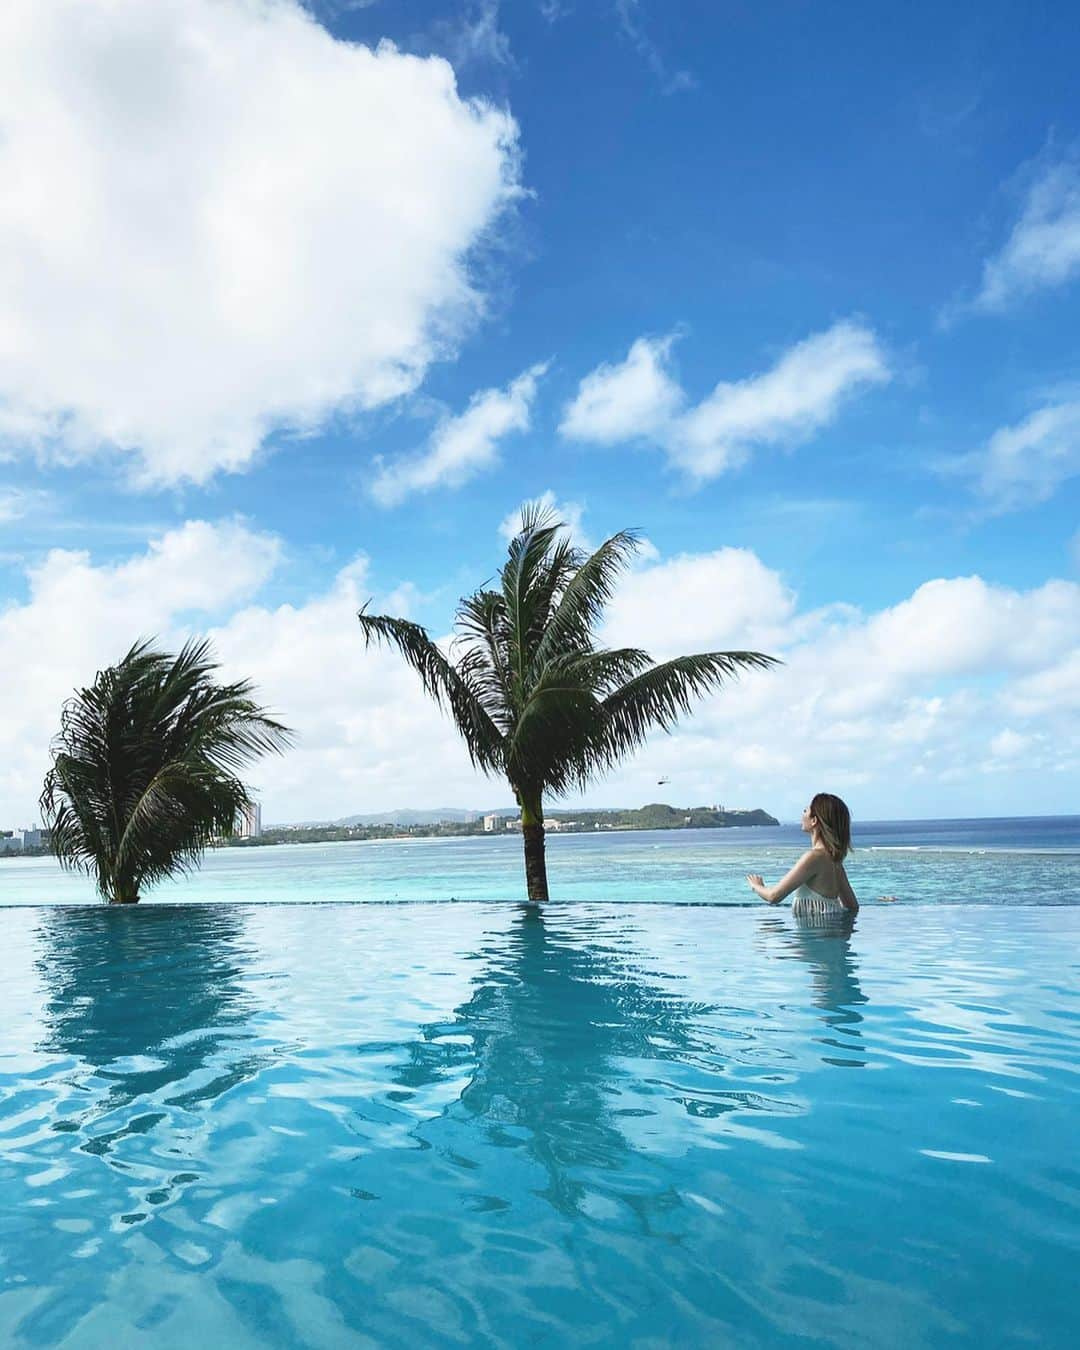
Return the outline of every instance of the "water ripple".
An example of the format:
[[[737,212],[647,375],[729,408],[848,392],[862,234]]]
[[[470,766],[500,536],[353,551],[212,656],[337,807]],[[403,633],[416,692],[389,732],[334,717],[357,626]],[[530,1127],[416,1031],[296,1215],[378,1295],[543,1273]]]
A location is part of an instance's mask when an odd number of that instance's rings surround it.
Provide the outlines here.
[[[1074,956],[1080,921],[1069,911],[869,911],[857,923],[808,928],[772,911],[555,905],[543,921],[522,907],[163,907],[143,912],[65,909],[0,912],[6,962],[0,1088],[0,1342],[6,1346],[219,1345],[783,1345],[1072,1344],[1077,1324],[1068,1278],[1080,1228],[1080,1175],[1062,1142],[1075,1134],[1080,1011]]]

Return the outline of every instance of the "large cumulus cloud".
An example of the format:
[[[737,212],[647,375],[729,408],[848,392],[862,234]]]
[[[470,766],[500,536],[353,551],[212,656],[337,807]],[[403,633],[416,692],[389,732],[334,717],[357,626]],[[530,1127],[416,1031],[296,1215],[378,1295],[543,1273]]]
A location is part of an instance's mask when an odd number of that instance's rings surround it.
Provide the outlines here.
[[[0,9],[0,428],[0,450],[37,449],[77,457],[108,448],[132,453],[137,477],[148,482],[204,481],[217,471],[243,469],[273,430],[309,431],[339,409],[369,409],[415,388],[431,361],[450,351],[484,306],[469,260],[517,189],[516,125],[506,112],[459,96],[447,62],[337,41],[293,0],[9,0]]]

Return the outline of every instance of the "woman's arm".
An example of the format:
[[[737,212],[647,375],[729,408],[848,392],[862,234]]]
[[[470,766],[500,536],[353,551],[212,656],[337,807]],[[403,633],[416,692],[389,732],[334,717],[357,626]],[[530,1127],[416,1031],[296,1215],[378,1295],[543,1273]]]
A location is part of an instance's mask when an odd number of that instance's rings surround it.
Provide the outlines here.
[[[807,884],[817,871],[817,861],[812,850],[805,853],[788,873],[773,887],[766,886],[760,874],[746,874],[751,888],[761,899],[771,904],[779,903],[802,884]]]
[[[839,887],[839,897],[846,910],[853,912],[857,912],[859,908],[859,903],[847,877],[845,870],[842,865],[838,867]]]

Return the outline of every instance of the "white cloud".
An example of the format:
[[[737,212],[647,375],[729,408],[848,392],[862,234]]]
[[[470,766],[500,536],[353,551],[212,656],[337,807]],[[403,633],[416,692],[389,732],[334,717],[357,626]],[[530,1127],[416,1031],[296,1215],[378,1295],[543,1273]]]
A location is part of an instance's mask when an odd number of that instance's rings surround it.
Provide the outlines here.
[[[958,467],[974,474],[976,489],[991,512],[998,513],[1039,503],[1050,498],[1062,483],[1080,473],[1080,402],[1073,401],[1048,406],[1038,410],[1015,426],[1002,428],[995,432],[983,450],[960,460]]]
[[[820,786],[847,795],[859,815],[1002,814],[1062,809],[1080,785],[1080,584],[1056,579],[1022,592],[977,578],[934,578],[888,608],[867,615],[843,603],[804,609],[782,576],[749,550],[722,549],[649,562],[627,575],[610,611],[606,639],[643,646],[659,657],[696,650],[758,648],[785,659],[777,670],[747,675],[698,707],[672,737],[653,736],[648,748],[589,794],[594,804],[656,800],[658,777],[671,777],[661,796],[674,802],[760,805],[789,817]],[[228,674],[253,678],[262,700],[300,733],[298,747],[283,758],[262,761],[251,774],[269,821],[322,818],[401,805],[485,806],[505,799],[504,788],[475,774],[456,735],[394,652],[364,648],[355,612],[373,590],[373,567],[361,556],[301,603],[268,605],[254,598],[275,565],[283,570],[278,541],[239,522],[191,522],[120,563],[97,565],[84,553],[55,552],[28,573],[28,598],[0,612],[0,695],[15,715],[0,719],[0,826],[22,823],[31,817],[63,699],[144,633],[172,646],[207,628]],[[422,602],[404,577],[374,607],[396,613]]]
[[[115,566],[95,567],[85,551],[54,549],[28,571],[32,606],[68,616],[66,622],[76,627],[90,622],[86,615],[110,625],[152,624],[188,611],[211,613],[225,612],[264,583],[277,565],[281,548],[275,537],[253,531],[241,521],[214,524],[196,519],[151,541],[145,554]]]
[[[28,598],[0,609],[0,691],[9,714],[0,719],[0,822],[27,820],[33,810],[48,761],[48,742],[58,729],[61,705],[74,689],[90,683],[96,671],[118,660],[134,641],[148,636],[174,637],[185,616],[226,614],[259,590],[277,565],[281,548],[276,538],[252,530],[241,521],[217,523],[193,521],[152,541],[145,553],[116,564],[95,565],[87,552],[55,549],[27,571]]]
[[[379,504],[388,507],[400,504],[409,495],[442,486],[456,488],[497,462],[499,442],[510,433],[527,430],[530,424],[530,413],[539,380],[547,369],[546,364],[532,366],[504,390],[490,389],[474,395],[465,413],[443,420],[430,437],[428,447],[421,453],[388,462],[377,460],[377,473],[370,486],[371,493]]]
[[[7,523],[25,517],[38,507],[49,501],[49,493],[36,489],[0,488],[0,524]]]
[[[975,307],[985,312],[1001,311],[1036,291],[1065,284],[1080,275],[1080,175],[1075,164],[1066,161],[1045,166],[1031,185],[1021,213],[1002,251],[985,263],[981,287],[974,303]]]
[[[634,342],[625,361],[615,364],[603,364],[582,380],[575,398],[566,408],[559,428],[560,434],[568,438],[601,445],[608,445],[661,435],[674,419],[683,401],[682,391],[666,369],[674,337],[670,335],[659,339],[641,338]]]
[[[396,652],[377,648],[365,649],[356,613],[372,592],[366,562],[362,560],[341,572],[328,589],[298,606],[248,607],[210,634],[230,673],[254,678],[265,701],[297,732],[297,745],[285,757],[261,762],[253,774],[264,802],[264,820],[275,821],[337,817],[357,811],[421,804],[475,806],[507,798],[508,790],[477,776],[450,722],[425,695]],[[397,613],[400,593],[375,599],[374,611]]]
[[[576,398],[566,409],[560,431],[571,438],[599,444],[645,438],[664,447],[672,464],[695,480],[710,479],[743,463],[756,448],[774,445],[793,445],[811,436],[836,417],[844,401],[855,393],[890,379],[887,359],[875,334],[861,323],[848,319],[791,347],[768,372],[737,382],[722,382],[697,405],[679,412],[685,396],[664,367],[671,340],[638,339],[624,363],[599,367],[582,381]]]
[[[564,523],[575,546],[590,552],[596,548],[583,528],[584,504],[573,501],[559,501],[552,490],[548,489],[536,500],[540,507]],[[523,504],[505,516],[498,526],[499,535],[507,543],[514,538],[520,529]]]
[[[859,651],[876,670],[916,679],[973,675],[985,670],[1022,671],[1052,662],[1080,637],[1080,586],[1056,579],[1026,593],[991,585],[976,576],[935,580],[922,584],[908,599],[872,617],[858,631]]]
[[[743,460],[752,449],[762,445],[793,444],[806,439],[835,417],[843,401],[861,388],[886,381],[890,377],[886,361],[875,335],[862,324],[846,320],[793,346],[769,372],[740,382],[719,384],[711,395],[684,417],[677,426],[672,453],[675,461],[696,477],[708,478]]]
[[[1016,682],[1005,694],[1004,701],[1007,709],[1017,716],[1033,718],[1048,716],[1069,709],[1080,716],[1080,648],[1074,648],[1060,660]]]
[[[989,745],[991,755],[996,759],[1014,759],[1028,750],[1032,742],[1032,738],[1018,733],[1007,727],[991,738]]]
[[[54,0],[9,0],[0,10],[0,280],[0,431],[9,448],[36,443],[71,458],[109,446],[137,454],[137,472],[145,482],[204,481],[216,471],[244,469],[273,430],[308,432],[336,411],[368,409],[415,389],[432,361],[447,354],[484,309],[468,260],[517,190],[516,126],[508,113],[460,98],[448,63],[337,41],[293,0]]]
[[[147,549],[118,564],[95,565],[86,553],[56,550],[28,573],[28,600],[0,611],[0,688],[5,706],[18,714],[0,719],[0,827],[31,821],[64,701],[142,636],[156,635],[164,649],[173,650],[192,632],[209,634],[226,676],[254,679],[258,699],[298,732],[298,745],[284,757],[261,760],[249,774],[264,803],[264,820],[339,816],[375,800],[391,806],[429,800],[433,782],[448,801],[486,802],[506,795],[477,779],[454,732],[393,652],[365,649],[355,612],[371,593],[369,562],[362,556],[342,569],[326,588],[301,604],[270,607],[250,603],[281,558],[280,542],[237,521],[214,524],[196,520],[151,542]],[[416,591],[407,583],[375,601],[378,609],[399,613],[413,602]]]
[[[658,656],[713,649],[755,648],[784,659],[783,667],[745,676],[708,701],[670,737],[658,737],[614,778],[619,788],[602,787],[594,800],[655,800],[657,777],[670,777],[667,800],[755,805],[794,815],[803,793],[823,788],[849,795],[862,815],[1007,814],[1009,810],[1062,809],[1061,780],[1050,789],[1047,772],[1080,774],[1080,585],[1055,580],[1023,593],[976,578],[934,579],[894,606],[866,616],[842,602],[817,611],[803,610],[780,576],[747,550],[723,549],[713,554],[672,558],[628,577],[612,609],[608,637],[644,646]],[[995,771],[1024,736],[1027,753],[1014,755],[1014,775],[989,798],[982,780],[991,739]]]
[[[434,42],[458,70],[472,63],[483,62],[512,67],[514,63],[508,37],[499,27],[499,0],[468,0],[463,10],[455,19],[436,21],[431,32]]]
[[[776,572],[766,567],[754,553],[746,549],[724,548],[708,554],[684,555],[630,572],[624,579],[609,608],[603,636],[606,644],[613,646],[645,646],[658,659],[700,650],[768,648],[782,641],[795,612],[795,597]]]

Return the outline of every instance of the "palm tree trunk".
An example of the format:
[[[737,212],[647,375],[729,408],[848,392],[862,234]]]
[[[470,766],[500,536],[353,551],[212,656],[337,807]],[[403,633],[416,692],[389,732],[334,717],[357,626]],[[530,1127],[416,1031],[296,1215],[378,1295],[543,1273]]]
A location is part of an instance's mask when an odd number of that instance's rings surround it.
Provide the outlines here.
[[[538,903],[549,900],[546,866],[542,800],[539,796],[532,800],[521,798],[521,813],[524,848],[527,895],[528,901]]]
[[[131,879],[118,876],[116,872],[112,872],[108,877],[107,884],[104,888],[109,904],[131,904],[138,903],[140,897],[137,887],[137,883],[133,883]]]

